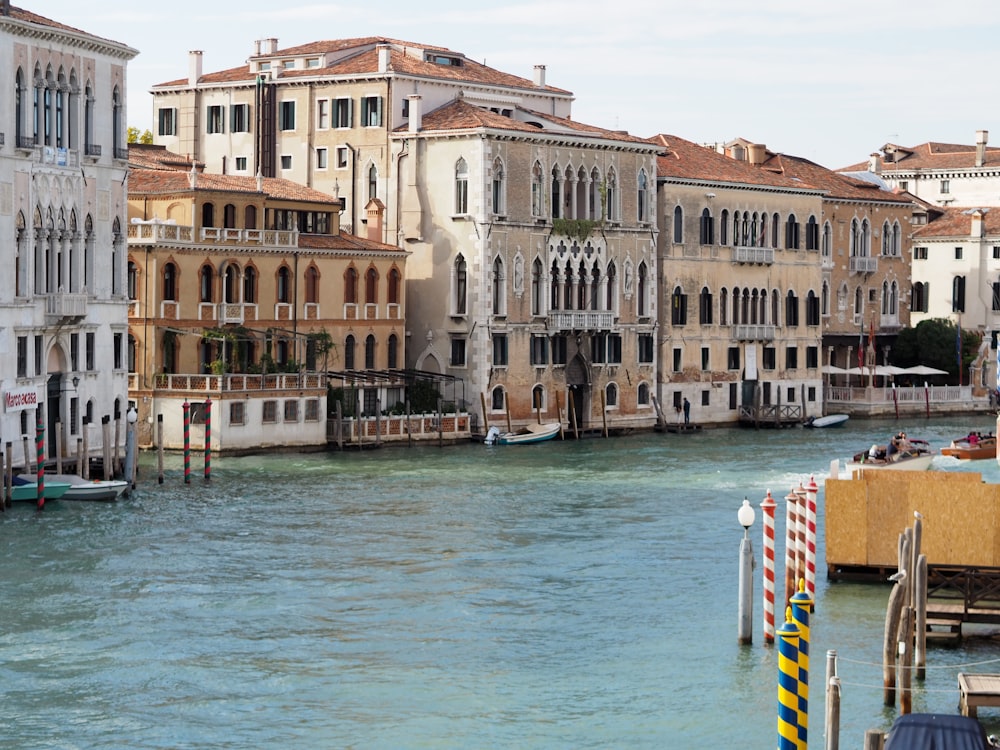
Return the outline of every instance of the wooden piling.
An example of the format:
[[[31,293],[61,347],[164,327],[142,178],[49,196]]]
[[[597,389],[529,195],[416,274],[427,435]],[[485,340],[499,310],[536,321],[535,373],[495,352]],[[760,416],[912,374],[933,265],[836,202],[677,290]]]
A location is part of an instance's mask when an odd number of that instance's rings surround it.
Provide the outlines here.
[[[62,422],[56,422],[55,427],[56,436],[55,434],[56,466],[56,474],[63,474],[62,463],[63,459],[64,430]]]
[[[335,422],[336,426],[335,430],[336,440],[338,450],[343,450],[343,404],[341,400],[337,400],[335,403]]]
[[[23,448],[24,464],[22,474],[31,474],[33,469],[31,461],[30,440],[28,435],[23,435]]]
[[[437,416],[439,439],[439,447],[443,447],[443,400],[439,398],[437,404]]]
[[[914,665],[916,679],[925,680],[926,657],[927,617],[928,567],[926,555],[920,554],[915,569],[915,622]]]
[[[564,424],[562,416],[562,412],[559,392],[558,389],[555,393],[556,409],[557,419],[559,423],[559,436],[560,440],[565,440],[564,429]]]
[[[883,750],[885,737],[883,733],[879,730],[871,729],[865,732],[863,750]]]
[[[102,450],[103,472],[103,479],[108,480],[113,478],[112,470],[111,433],[110,415],[106,415],[102,417]]]
[[[913,642],[913,607],[905,606],[901,614],[897,643],[899,644],[898,655],[899,662],[898,666],[900,689],[900,715],[912,713],[912,686]]]
[[[884,632],[883,651],[883,669],[884,705],[890,707],[895,706],[896,700],[896,693],[897,639],[905,596],[905,585],[897,581],[892,588],[888,602]]]
[[[78,437],[76,445],[76,474],[81,477],[83,477],[83,465],[84,459],[82,447],[83,442],[82,437]]]
[[[6,461],[4,466],[5,486],[5,492],[4,503],[6,507],[10,507],[12,503],[12,480],[13,476],[12,455],[12,442],[8,440],[5,444]]]
[[[481,405],[483,417],[483,427],[484,433],[489,432],[490,427],[489,423],[488,412],[486,402],[486,397],[484,392],[481,392],[480,395],[481,401]]]
[[[89,419],[85,416],[82,421],[82,435],[83,457],[83,469],[81,476],[85,479],[90,479],[89,426]]]
[[[602,431],[603,437],[608,438],[607,416],[606,411],[607,407],[606,402],[606,393],[602,388],[601,395],[601,401]]]
[[[382,439],[381,431],[382,427],[381,420],[381,412],[380,399],[376,398],[376,411],[375,415],[376,437],[376,447],[381,447]]]
[[[568,403],[567,407],[570,417],[572,427],[575,439],[579,440],[579,430],[575,405],[575,399],[573,391],[569,389],[568,394]]]
[[[112,445],[113,460],[112,467],[112,476],[123,474],[122,461],[120,455],[121,421],[121,412],[116,405],[114,415],[114,439]]]
[[[157,414],[157,436],[156,440],[157,444],[158,484],[163,484],[164,480],[164,461],[163,428],[163,414]]]
[[[504,392],[504,405],[506,420],[507,432],[512,432],[511,417],[510,413],[509,400],[509,396],[506,390]]]
[[[836,650],[827,650],[825,692],[825,750],[839,750],[840,697],[840,682],[837,673],[837,657]]]
[[[408,398],[405,403],[407,436],[407,441],[408,447],[412,447],[412,435],[411,412],[410,402]]]

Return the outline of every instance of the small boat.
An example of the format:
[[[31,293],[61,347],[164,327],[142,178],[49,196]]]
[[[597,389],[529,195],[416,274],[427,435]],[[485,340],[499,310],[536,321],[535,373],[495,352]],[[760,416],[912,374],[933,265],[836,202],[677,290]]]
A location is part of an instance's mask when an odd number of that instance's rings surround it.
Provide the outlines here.
[[[806,427],[819,428],[841,426],[849,419],[849,415],[845,414],[832,414],[823,416],[809,418],[805,424]]]
[[[910,439],[908,448],[893,454],[889,454],[886,445],[873,445],[875,456],[871,449],[855,454],[852,459],[845,464],[848,473],[858,470],[884,469],[889,470],[922,471],[928,469],[935,455],[930,449],[926,441],[918,439]]]
[[[38,485],[36,480],[22,475],[17,475],[12,478],[11,497],[12,501],[22,501],[33,502],[37,500],[38,492]],[[69,489],[71,484],[64,482],[50,482],[46,480],[44,486],[44,500],[56,500],[62,498]]]
[[[978,433],[971,433],[964,437],[953,440],[950,446],[941,449],[941,454],[963,460],[993,459],[997,454],[997,438],[992,434],[982,435]]]
[[[496,427],[491,427],[487,433],[484,443],[488,445],[510,445],[536,443],[546,441],[555,437],[560,429],[560,422],[539,424],[534,422],[514,432],[502,432]]]
[[[62,500],[112,501],[117,500],[125,491],[129,484],[126,480],[89,480],[77,475],[57,474],[46,474],[46,485],[48,486],[50,480],[59,483],[68,483],[71,487],[62,495]]]

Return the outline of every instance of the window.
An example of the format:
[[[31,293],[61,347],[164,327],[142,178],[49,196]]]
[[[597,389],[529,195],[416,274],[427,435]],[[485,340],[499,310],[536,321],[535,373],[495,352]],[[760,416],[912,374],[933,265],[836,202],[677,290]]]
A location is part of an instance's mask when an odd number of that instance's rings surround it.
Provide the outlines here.
[[[942,194],[946,194],[950,193],[950,181],[946,179],[940,181],[940,191]]]
[[[771,346],[763,347],[762,358],[762,369],[767,370],[774,370],[776,367],[776,352],[775,348]]]
[[[563,335],[561,336],[553,336],[551,340],[551,360],[553,365],[565,365],[567,360],[567,337]]]
[[[27,336],[17,336],[17,376],[22,378],[27,377],[27,365],[28,361],[27,344]]]
[[[248,168],[248,162],[247,157],[243,156],[237,156],[234,160],[235,165],[233,169],[237,172],[246,172]]]
[[[358,271],[353,267],[349,267],[345,274],[345,280],[344,301],[348,304],[356,304],[358,300]]]
[[[927,247],[913,247],[913,256],[914,260],[926,260],[928,257],[928,251]]]
[[[820,312],[819,299],[811,289],[808,293],[806,301],[806,326],[818,326],[820,323]]]
[[[531,208],[532,216],[536,218],[540,218],[544,217],[544,198],[545,194],[544,179],[541,164],[536,161],[532,169],[531,186]]]
[[[73,333],[70,337],[70,369],[73,371],[79,371],[79,333]]]
[[[652,334],[638,334],[638,362],[641,364],[651,364],[654,360],[654,339]]]
[[[788,249],[799,249],[800,240],[799,237],[800,226],[794,214],[790,214],[786,222],[785,235],[785,247]]]
[[[638,176],[637,185],[637,222],[644,223],[649,221],[649,193],[648,178],[645,169],[641,169]]]
[[[85,354],[86,368],[88,371],[92,371],[96,369],[96,340],[95,333],[91,332],[87,332],[85,338]]]
[[[454,210],[456,215],[464,215],[468,213],[468,191],[469,177],[468,166],[464,158],[460,158],[456,164],[455,169],[455,197]]]
[[[177,267],[172,263],[168,263],[164,265],[163,276],[163,299],[167,301],[177,301]]]
[[[814,216],[810,216],[806,225],[806,250],[810,250],[814,251],[819,249],[819,226]]]
[[[606,387],[605,391],[606,393],[606,406],[609,408],[616,408],[618,404],[618,386],[614,383],[609,383]]]
[[[279,129],[283,131],[290,131],[295,130],[295,101],[281,101],[279,108]]]
[[[679,326],[686,325],[686,312],[687,304],[686,295],[682,293],[680,286],[675,288],[671,298],[671,321],[672,325]]]
[[[965,312],[965,292],[966,280],[964,276],[957,276],[953,279],[952,300],[952,312]]]
[[[324,130],[329,129],[330,117],[330,103],[328,99],[318,99],[316,103],[317,105],[317,129]]]
[[[453,303],[453,315],[465,315],[467,311],[466,307],[467,303],[467,267],[466,262],[463,256],[459,255],[456,259],[454,267],[453,290],[454,288]]]
[[[399,340],[396,334],[391,334],[388,339],[387,344],[387,368],[394,369],[398,368]]]
[[[370,267],[366,272],[365,277],[365,302],[368,304],[377,304],[378,300],[378,272],[374,267]]]
[[[908,181],[903,180],[899,182],[899,187],[901,191],[908,191]]]
[[[648,406],[650,402],[650,391],[648,383],[640,383],[637,390],[637,404],[640,406]]]
[[[290,170],[292,167],[292,155],[281,155],[281,170]]]
[[[672,372],[681,372],[683,364],[683,350],[679,346],[672,349]]]
[[[224,111],[222,105],[212,105],[207,107],[207,120],[206,133],[213,134],[224,133]]]
[[[505,407],[505,390],[500,385],[491,391],[491,410],[496,411],[504,411]]]
[[[369,167],[368,174],[368,201],[377,198],[378,178],[378,174],[377,167],[373,164]]]
[[[213,266],[206,265],[202,267],[200,275],[200,302],[209,303],[213,302],[214,276]]]
[[[705,208],[702,213],[700,223],[699,241],[701,245],[710,245],[714,244],[714,220],[708,208]]]
[[[701,347],[701,367],[702,371],[708,371],[710,368],[710,347]]]
[[[954,247],[954,260],[963,260],[963,247]]]
[[[229,403],[229,421],[231,425],[245,425],[245,402],[241,401],[233,401]]]
[[[177,134],[177,110],[173,108],[158,109],[158,134],[162,136],[172,136]]]
[[[545,287],[544,271],[543,266],[540,260],[536,258],[532,265],[531,298],[531,314],[535,316],[543,314],[543,303]]]
[[[355,359],[356,341],[354,335],[348,335],[346,338],[344,348],[344,365],[346,370],[353,370],[355,367]]]
[[[505,186],[503,165],[499,158],[494,161],[492,172],[491,197],[491,211],[496,215],[501,216],[505,214]]]
[[[451,339],[450,365],[453,367],[466,367],[466,339],[459,337],[455,337]]]
[[[338,98],[333,100],[333,106],[334,126],[337,128],[349,128],[353,126],[353,99],[349,98]]]
[[[34,348],[34,375],[40,375],[43,373],[43,360],[44,340],[41,335],[36,335],[33,340]],[[94,369],[92,366],[87,369]]]
[[[712,295],[707,287],[703,287],[699,296],[699,323],[703,325],[711,325],[713,322],[713,300]]]
[[[506,334],[493,334],[492,339],[492,347],[493,351],[492,362],[493,366],[497,366],[504,367],[508,365],[508,340]]]
[[[993,259],[1000,259],[1000,246],[993,246],[992,250],[993,254]]]
[[[622,339],[620,334],[611,333],[607,335],[607,362],[610,364],[620,364],[622,360]]]
[[[267,400],[263,402],[262,411],[262,422],[268,424],[272,424],[277,422],[277,401],[273,400]]]
[[[673,211],[673,243],[679,243],[683,242],[683,209],[678,204]]]
[[[250,132],[250,104],[235,104],[230,106],[230,130],[234,133]]]
[[[740,349],[737,347],[729,347],[727,356],[728,370],[740,370]]]
[[[376,365],[376,340],[374,335],[370,334],[366,337],[365,348],[365,369],[374,369]]]
[[[798,369],[798,348],[794,346],[790,346],[786,348],[786,369]]]
[[[347,168],[349,161],[348,162],[349,152],[347,146],[339,146],[336,150],[336,169],[343,169]]]
[[[786,296],[785,325],[791,327],[795,327],[799,325],[799,321],[798,298],[791,289]]]
[[[806,349],[806,367],[810,369],[814,369],[818,368],[819,350],[817,346],[808,346]]]
[[[327,169],[328,163],[328,148],[316,148],[316,168],[323,170]]]
[[[382,97],[378,96],[367,96],[362,98],[362,116],[364,127],[378,127],[382,125]]]
[[[548,364],[548,340],[546,336],[540,335],[533,335],[531,339],[530,360],[530,364],[536,366],[544,366]]]

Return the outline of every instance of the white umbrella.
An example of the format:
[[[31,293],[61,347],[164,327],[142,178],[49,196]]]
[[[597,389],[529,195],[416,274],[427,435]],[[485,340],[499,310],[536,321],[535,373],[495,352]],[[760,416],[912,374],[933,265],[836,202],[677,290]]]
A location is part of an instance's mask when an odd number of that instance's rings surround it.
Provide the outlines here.
[[[902,369],[902,372],[906,374],[923,375],[948,374],[947,371],[930,367],[922,364],[920,365],[914,366]]]
[[[847,370],[838,366],[832,365],[824,365],[822,369],[822,374],[846,374]]]

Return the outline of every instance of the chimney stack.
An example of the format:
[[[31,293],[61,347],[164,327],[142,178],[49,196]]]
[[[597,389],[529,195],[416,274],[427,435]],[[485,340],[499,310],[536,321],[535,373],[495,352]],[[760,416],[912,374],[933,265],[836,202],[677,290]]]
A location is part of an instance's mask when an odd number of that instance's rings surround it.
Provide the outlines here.
[[[546,65],[534,65],[534,86],[541,88],[546,86]]]
[[[766,146],[763,144],[758,144],[749,144],[747,148],[748,154],[748,160],[751,165],[758,166],[764,163],[766,156]]]
[[[983,167],[985,163],[986,146],[988,141],[988,130],[978,130],[976,133],[976,148],[975,167]]]
[[[881,175],[881,160],[878,152],[870,154],[868,166],[868,171],[869,171],[877,175]]]
[[[390,64],[390,59],[391,47],[387,44],[380,44],[376,46],[378,57],[378,73],[384,73],[388,72]]]
[[[273,55],[276,54],[278,47],[278,39],[273,37],[265,40],[265,54]]]
[[[975,238],[982,238],[984,235],[984,213],[982,209],[977,209],[972,212],[970,235]]]
[[[189,86],[193,87],[197,85],[202,75],[203,52],[199,50],[189,51]]]
[[[383,226],[383,219],[385,206],[379,199],[374,198],[368,202],[366,207],[367,229],[367,239],[374,242],[382,242]]]
[[[0,15],[7,17],[10,16],[10,4],[9,0],[3,0],[0,3]]]
[[[419,95],[410,95],[407,97],[409,104],[409,109],[408,132],[413,133],[417,133],[421,131],[422,127],[422,108],[421,103],[422,97]]]

